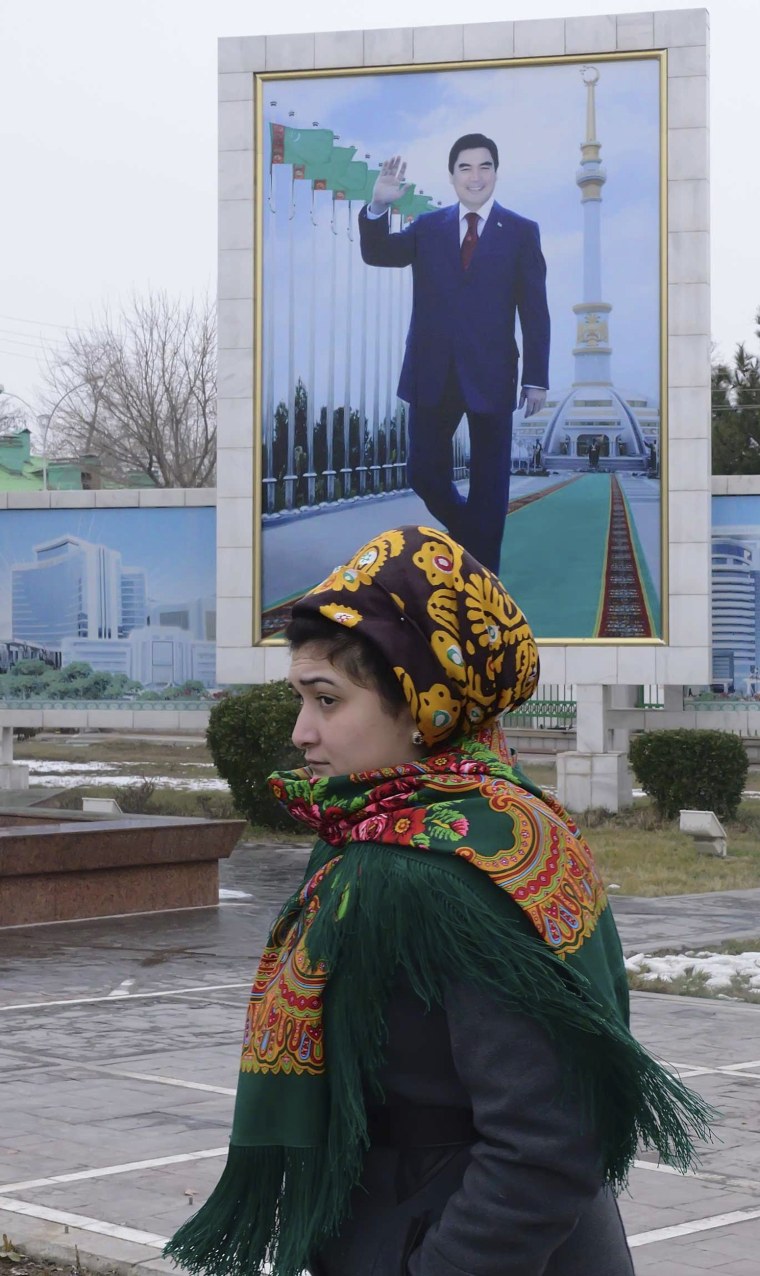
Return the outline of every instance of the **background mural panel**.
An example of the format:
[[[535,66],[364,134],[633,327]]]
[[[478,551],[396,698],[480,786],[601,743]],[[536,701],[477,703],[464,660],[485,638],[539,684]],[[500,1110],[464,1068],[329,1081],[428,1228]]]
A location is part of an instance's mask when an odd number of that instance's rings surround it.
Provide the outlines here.
[[[760,494],[712,496],[712,672],[714,689],[752,697],[760,695]]]
[[[215,508],[136,508],[3,510],[0,556],[0,701],[23,699],[156,699],[187,692],[200,695],[216,685],[215,639],[216,629]]]

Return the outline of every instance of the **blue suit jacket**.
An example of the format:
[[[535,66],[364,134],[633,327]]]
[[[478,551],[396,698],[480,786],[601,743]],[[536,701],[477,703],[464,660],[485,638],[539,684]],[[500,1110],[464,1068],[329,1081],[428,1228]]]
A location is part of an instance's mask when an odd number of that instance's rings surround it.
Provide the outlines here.
[[[550,326],[545,287],[546,268],[537,224],[494,203],[467,272],[461,267],[458,204],[421,216],[399,233],[390,234],[389,218],[368,219],[366,207],[360,213],[359,222],[362,258],[370,266],[413,267],[413,307],[398,392],[405,401],[431,407],[440,402],[451,363],[455,365],[467,408],[478,413],[501,413],[514,408],[518,371],[518,350],[515,338],[515,315],[519,313],[523,342],[522,383],[548,388]]]

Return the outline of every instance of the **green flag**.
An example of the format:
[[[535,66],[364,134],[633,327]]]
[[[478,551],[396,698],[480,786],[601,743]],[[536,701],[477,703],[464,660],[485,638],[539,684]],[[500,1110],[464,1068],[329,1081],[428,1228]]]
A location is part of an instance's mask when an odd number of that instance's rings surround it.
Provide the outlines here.
[[[303,130],[279,124],[271,123],[270,130],[272,164],[291,164],[295,165],[314,164],[328,162],[333,149],[334,135],[330,129],[319,129]]]
[[[430,196],[422,195],[415,195],[413,199],[409,216],[413,219],[423,213],[434,211],[435,205]]]
[[[339,179],[351,162],[356,152],[356,147],[333,147],[327,160],[318,162],[308,163],[305,166],[304,176],[313,182],[315,190],[335,189]]]
[[[379,170],[375,170],[367,169],[365,183],[363,188],[360,192],[352,193],[351,198],[359,200],[363,203],[370,203],[373,196],[375,182],[379,174]]]
[[[352,161],[343,171],[335,182],[331,184],[336,199],[346,199],[350,200],[362,198],[367,184],[368,167],[364,161]]]

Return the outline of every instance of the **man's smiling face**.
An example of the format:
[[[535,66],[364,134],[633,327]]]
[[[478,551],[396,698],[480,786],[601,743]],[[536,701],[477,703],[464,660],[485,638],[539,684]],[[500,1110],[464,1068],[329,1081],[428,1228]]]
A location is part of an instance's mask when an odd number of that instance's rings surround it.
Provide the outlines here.
[[[462,150],[457,157],[450,178],[458,199],[464,207],[471,211],[478,211],[493,195],[496,182],[496,169],[490,151],[484,147]]]

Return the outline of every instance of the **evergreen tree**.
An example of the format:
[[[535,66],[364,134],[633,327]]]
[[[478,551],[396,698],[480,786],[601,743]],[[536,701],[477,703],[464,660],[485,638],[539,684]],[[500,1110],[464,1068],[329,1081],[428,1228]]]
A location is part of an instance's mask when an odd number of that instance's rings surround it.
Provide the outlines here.
[[[712,396],[712,473],[717,474],[760,474],[760,355],[751,353],[743,342],[737,346],[732,362],[728,363],[717,361],[713,363],[711,376]],[[755,334],[760,340],[760,308],[755,317],[756,326]]]

